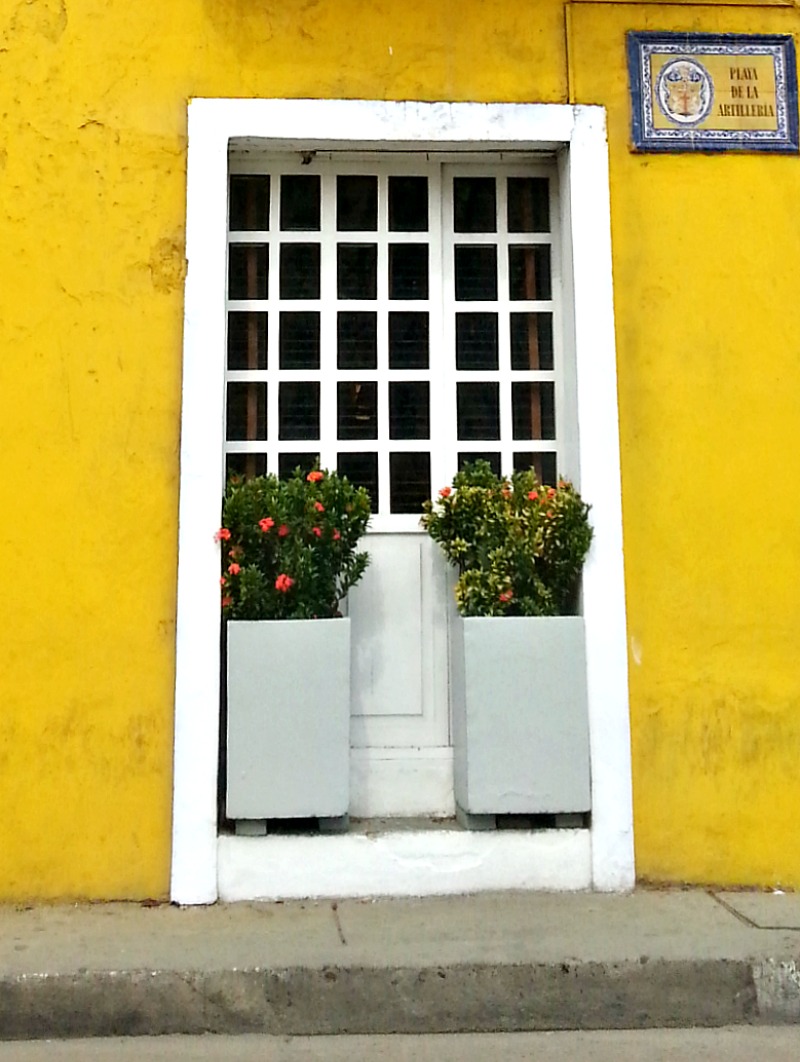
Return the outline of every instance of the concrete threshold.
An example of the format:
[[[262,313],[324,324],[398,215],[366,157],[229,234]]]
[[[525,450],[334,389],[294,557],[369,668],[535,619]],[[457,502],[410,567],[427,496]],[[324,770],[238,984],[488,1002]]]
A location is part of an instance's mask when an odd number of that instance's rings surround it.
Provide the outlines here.
[[[640,890],[630,895],[503,893],[407,900],[221,904],[206,908],[145,907],[123,904],[0,910],[0,1039],[23,1039],[185,1033],[267,1033],[288,1035],[471,1032],[641,1028],[800,1023],[800,898],[754,894]]]

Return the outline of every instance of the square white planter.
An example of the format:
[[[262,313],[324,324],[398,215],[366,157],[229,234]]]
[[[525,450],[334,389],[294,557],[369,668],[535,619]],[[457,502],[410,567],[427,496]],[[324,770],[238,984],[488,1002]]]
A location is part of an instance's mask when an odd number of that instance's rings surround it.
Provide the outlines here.
[[[584,625],[582,617],[462,617],[452,610],[450,630],[450,666],[456,806],[468,817],[507,814],[584,813],[590,809],[590,763]]]
[[[229,622],[227,632],[227,816],[234,820],[262,820],[272,818],[340,818],[348,814],[349,799],[350,703],[350,621],[346,619]]]

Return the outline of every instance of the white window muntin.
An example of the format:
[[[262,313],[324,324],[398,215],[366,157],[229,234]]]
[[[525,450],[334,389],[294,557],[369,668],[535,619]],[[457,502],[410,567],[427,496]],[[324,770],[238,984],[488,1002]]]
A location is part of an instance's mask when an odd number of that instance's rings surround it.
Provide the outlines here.
[[[474,154],[465,162],[452,155],[421,153],[358,158],[342,154],[304,155],[298,152],[291,155],[231,156],[230,174],[270,174],[270,223],[265,231],[230,231],[229,244],[265,244],[269,258],[267,299],[227,300],[228,311],[267,311],[268,368],[227,370],[226,379],[231,383],[267,382],[267,439],[228,440],[228,453],[269,453],[270,470],[275,470],[279,454],[319,451],[322,466],[336,467],[338,453],[377,453],[381,505],[373,520],[373,530],[417,530],[417,514],[389,512],[389,453],[430,454],[430,492],[451,479],[461,453],[493,453],[505,473],[514,468],[514,454],[555,455],[545,467],[569,472],[570,456],[556,440],[576,434],[560,427],[574,415],[574,398],[564,388],[559,216],[556,171],[552,160],[528,156],[523,163],[514,153]],[[320,360],[318,369],[278,369],[278,333],[280,312],[312,308],[320,314]],[[316,382],[320,389],[319,442],[277,439],[278,389],[282,382]],[[340,369],[336,366],[336,322],[339,311],[368,309],[378,313],[377,362],[374,370]],[[478,176],[492,178],[497,188],[497,232],[456,234],[453,223],[453,179]],[[337,439],[337,383],[365,380],[376,383],[379,397],[377,438],[369,441]],[[455,321],[458,313],[497,315],[500,359],[496,370],[456,369]],[[550,369],[511,368],[509,325],[511,313],[552,313],[553,365]],[[505,197],[508,177],[546,177],[549,190],[549,232],[508,233]],[[280,244],[319,242],[321,267],[319,300],[280,300],[278,260]],[[366,175],[378,177],[378,231],[336,231],[336,177],[343,175]],[[321,180],[320,223],[318,231],[280,231],[278,194],[282,175],[317,173]],[[497,248],[497,294],[486,301],[457,302],[453,274],[454,248],[486,245]],[[398,311],[427,313],[429,324],[429,357],[427,369],[391,369],[388,357],[388,313]],[[553,387],[557,438],[513,439],[511,410],[512,386],[525,381],[535,388]],[[344,243],[377,245],[377,298],[371,302],[336,298],[336,247]],[[426,440],[389,438],[389,386],[396,381],[428,383],[430,436]],[[429,222],[427,232],[388,231],[388,177],[403,175],[426,176],[428,184]],[[387,259],[389,244],[428,244],[428,299],[389,300]],[[500,388],[500,429],[484,439],[459,440],[456,395],[461,384]],[[509,246],[519,250],[538,245],[550,248],[550,298],[512,301],[508,285]]]

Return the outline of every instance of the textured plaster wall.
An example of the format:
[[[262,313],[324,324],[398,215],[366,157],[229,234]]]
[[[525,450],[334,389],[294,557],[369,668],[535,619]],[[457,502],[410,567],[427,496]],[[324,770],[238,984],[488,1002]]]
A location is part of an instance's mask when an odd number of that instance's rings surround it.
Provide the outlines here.
[[[0,899],[165,896],[169,878],[173,682],[187,99],[195,95],[560,100],[565,94],[565,53],[561,4],[512,5],[499,0],[318,0],[176,0],[119,4],[101,0],[0,0],[0,480],[6,502],[0,537],[7,575],[6,620],[0,655]]]
[[[626,28],[798,33],[798,12],[770,8],[646,8],[582,4],[574,6],[572,58],[577,96],[608,106],[628,612],[636,861],[640,878],[800,887],[800,847],[797,842],[797,775],[800,758],[800,469],[797,404],[800,382],[797,274],[800,243],[800,157],[634,156],[627,151],[628,121],[626,75],[620,43]]]
[[[793,9],[573,4],[568,20],[561,1],[392,0],[178,0],[115,5],[105,0],[0,0],[0,474],[5,502],[0,538],[7,572],[6,619],[0,654],[0,899],[165,896],[168,887],[184,220],[186,100],[192,96],[308,96],[564,102],[568,98],[567,37],[575,100],[609,107],[629,617],[638,871],[653,878],[800,884],[792,795],[798,753],[800,684],[797,667],[800,485],[795,456],[798,330],[793,276],[798,244],[798,159],[630,156],[623,36],[628,27],[792,32],[799,19]]]

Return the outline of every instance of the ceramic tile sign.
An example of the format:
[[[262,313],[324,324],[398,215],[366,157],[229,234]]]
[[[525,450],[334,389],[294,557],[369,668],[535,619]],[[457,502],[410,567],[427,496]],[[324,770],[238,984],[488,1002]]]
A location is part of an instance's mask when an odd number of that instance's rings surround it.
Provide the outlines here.
[[[798,136],[798,99],[795,49],[791,35],[686,34],[659,32],[628,32],[627,43],[632,110],[632,136],[634,150],[645,152],[732,151],[797,153],[800,147]]]

